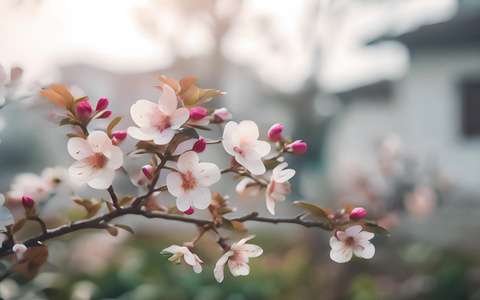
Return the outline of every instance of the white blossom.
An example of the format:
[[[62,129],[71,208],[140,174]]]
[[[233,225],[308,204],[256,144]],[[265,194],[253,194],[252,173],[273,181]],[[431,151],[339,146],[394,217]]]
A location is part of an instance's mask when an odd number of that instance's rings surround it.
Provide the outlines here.
[[[283,170],[289,165],[286,163],[281,163],[273,169],[271,178],[266,190],[266,204],[269,211],[273,216],[275,213],[275,201],[285,201],[286,197],[285,196],[286,194],[290,194],[291,190],[288,180],[292,178],[295,174],[295,170],[289,169]]]
[[[224,130],[222,143],[227,153],[235,157],[236,161],[243,166],[254,175],[260,175],[265,173],[266,169],[261,157],[265,156],[270,152],[271,148],[270,144],[267,141],[258,141],[259,133],[258,126],[252,121],[243,121],[238,124],[233,121],[227,123]]]
[[[228,262],[229,269],[233,276],[245,276],[249,274],[250,270],[248,263],[250,257],[258,257],[263,253],[263,249],[256,245],[250,244],[245,243],[256,236],[252,235],[248,237],[240,240],[238,243],[234,243],[228,251],[218,260],[214,269],[214,274],[215,278],[218,282],[222,282],[224,278],[224,265]]]
[[[97,189],[106,189],[112,184],[114,177],[114,171],[123,165],[123,154],[120,148],[114,145],[106,133],[102,131],[94,131],[88,136],[87,140],[77,137],[71,138],[68,143],[68,151],[73,158],[77,160],[69,169],[70,176],[75,180],[82,182],[86,182],[91,187]]]
[[[162,250],[162,253],[168,252],[174,254],[173,256],[169,258],[169,261],[174,262],[178,261],[180,259],[189,265],[192,266],[195,273],[200,273],[202,270],[201,263],[203,263],[203,261],[195,254],[191,253],[189,249],[185,246],[171,245],[172,246],[166,248]]]
[[[179,210],[183,212],[189,209],[192,205],[198,209],[205,209],[211,204],[211,193],[208,187],[219,181],[221,176],[218,166],[212,163],[199,162],[198,156],[194,151],[189,151],[179,156],[177,166],[179,171],[173,172],[167,175],[167,186],[168,190],[173,196],[177,197],[176,203]]]
[[[332,236],[330,240],[330,245],[332,249],[330,253],[330,256],[332,260],[338,263],[344,263],[350,261],[353,255],[363,258],[368,259],[372,258],[375,252],[375,246],[368,241],[374,237],[374,233],[362,231],[362,225],[356,225],[348,228],[344,231],[337,231],[336,236]]]

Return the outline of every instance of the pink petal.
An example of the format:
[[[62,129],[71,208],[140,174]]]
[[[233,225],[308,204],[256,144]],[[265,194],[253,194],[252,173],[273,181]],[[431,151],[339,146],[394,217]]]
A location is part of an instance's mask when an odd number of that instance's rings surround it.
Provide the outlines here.
[[[374,256],[375,252],[375,248],[374,245],[369,242],[364,242],[366,243],[360,243],[356,245],[353,249],[354,254],[358,257],[364,258],[366,259],[370,259]]]
[[[347,247],[342,250],[337,251],[331,250],[330,253],[330,258],[334,261],[338,263],[345,263],[351,260],[353,253],[353,252],[351,247]]]
[[[286,200],[286,199],[285,195],[278,193],[274,193],[276,192],[272,193],[271,192],[270,196],[274,201],[278,201],[281,202]]]
[[[109,160],[107,164],[107,168],[109,168],[113,170],[115,170],[119,168],[123,165],[123,154],[122,150],[118,147],[114,146],[112,146],[111,150],[110,148],[111,154]]]
[[[95,175],[92,179],[88,180],[87,184],[91,187],[95,189],[106,189],[112,184],[114,177],[114,171],[111,169],[107,168],[103,168],[103,169],[98,170]]]
[[[198,163],[198,164],[195,168],[193,174],[195,177],[198,183],[199,184],[206,187],[212,185],[220,180],[221,176],[218,166],[212,163]]]
[[[236,242],[233,246],[232,244],[232,249],[236,250],[241,248],[246,242],[254,238],[255,236],[256,235],[251,235],[247,237],[242,239],[237,243]]]
[[[155,111],[157,105],[156,104],[152,102],[147,100],[141,99],[131,106],[130,112],[133,120],[138,126],[142,127],[146,127],[150,126],[150,119],[148,115],[148,112]]]
[[[334,236],[332,236],[329,241],[330,247],[333,249],[331,250],[337,251],[346,247],[346,244],[344,242],[340,241]]]
[[[174,91],[171,87],[167,85],[163,85],[163,93],[158,103],[160,110],[166,114],[171,116],[175,111],[177,108],[177,100],[176,95]],[[187,108],[187,112],[188,114],[188,110]]]
[[[177,172],[171,172],[173,173],[168,174],[166,180],[168,192],[174,196],[177,197],[183,194],[184,192],[183,188],[182,187],[183,181],[181,175]]]
[[[67,144],[67,148],[69,153],[73,158],[77,160],[81,160],[86,158],[94,154],[91,146],[89,142],[86,140],[82,138],[78,137],[74,137],[69,140]]]
[[[244,251],[248,257],[256,257],[260,256],[263,252],[263,249],[260,247],[256,245],[250,244],[244,244],[241,248],[240,252],[241,251]]]
[[[231,140],[224,139],[223,141],[222,139],[222,144],[226,152],[231,155],[234,156],[236,155],[236,153],[233,149],[235,146]]]
[[[261,175],[265,173],[266,169],[264,164],[262,160],[252,161],[248,161],[244,159],[241,155],[236,155],[235,157],[236,161],[242,165],[253,174],[256,175]]]
[[[171,115],[170,120],[171,128],[175,129],[179,129],[182,125],[188,121],[189,117],[189,112],[187,108],[185,108],[183,107],[178,109]]]
[[[277,175],[277,176],[275,180],[278,183],[284,183],[293,177],[295,174],[296,173],[295,170],[291,169],[287,169],[282,171]]]
[[[231,272],[233,276],[237,277],[238,276],[245,276],[249,274],[250,270],[248,264],[234,260],[230,259],[229,261],[228,259],[228,265]]]
[[[197,154],[193,151],[189,151],[184,153],[179,157],[177,165],[179,171],[185,174],[189,171],[192,171],[199,162],[199,158]]]
[[[354,225],[356,226],[352,226],[346,229],[345,232],[348,236],[355,236],[362,231],[362,226],[360,225]]]
[[[92,178],[93,178],[95,171],[90,167],[89,167],[87,163],[83,161],[78,161],[73,163],[69,170],[70,177],[74,180],[85,182],[86,182]]]
[[[275,201],[268,195],[267,194],[266,201],[266,205],[269,212],[273,215],[275,215]],[[268,186],[267,189],[268,191]]]
[[[265,156],[269,154],[271,150],[271,146],[268,142],[264,141],[255,141],[253,148],[261,157]]]
[[[355,238],[355,241],[359,242],[363,241],[367,241],[371,239],[375,236],[375,234],[371,232],[363,231],[364,232],[360,232]]]

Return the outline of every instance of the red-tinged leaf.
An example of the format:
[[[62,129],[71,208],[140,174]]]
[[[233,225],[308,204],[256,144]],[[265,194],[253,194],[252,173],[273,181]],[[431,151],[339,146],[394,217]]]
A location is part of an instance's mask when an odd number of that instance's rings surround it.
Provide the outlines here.
[[[199,87],[193,86],[183,93],[181,97],[186,107],[187,106],[191,106],[195,104],[198,100],[200,93],[200,89],[198,88]]]
[[[109,212],[112,212],[116,210],[112,204],[110,202],[106,201],[105,202],[107,206],[107,210],[108,208]]]
[[[22,229],[26,222],[26,218],[21,218],[14,223],[11,228],[13,234],[14,233],[15,233]]]
[[[190,75],[185,77],[180,80],[181,93],[179,94],[182,94],[189,89],[194,85],[195,85],[198,80],[198,77]]]
[[[123,206],[131,201],[137,197],[137,195],[126,195],[128,196],[123,196],[123,197],[119,199],[118,204],[121,206]]]
[[[114,226],[121,228],[131,233],[131,234],[135,234],[133,229],[129,226],[120,224],[115,224]]]
[[[38,273],[40,267],[47,261],[48,255],[48,247],[43,245],[41,246],[33,247],[29,247],[23,255],[19,263],[15,268],[15,270],[21,273],[25,278],[29,280],[35,277]]]
[[[232,221],[232,225],[233,224],[235,229],[241,231],[248,231],[248,230],[244,225],[242,222],[236,221]]]
[[[159,77],[157,76],[156,78],[161,81],[161,82],[170,86],[177,94],[179,93],[181,88],[179,83],[175,80],[167,77],[163,75]]]
[[[112,132],[114,127],[121,121],[124,116],[121,116],[114,118],[107,127],[107,134],[110,138],[112,136]]]
[[[218,214],[221,215],[222,215],[233,212],[235,210],[229,209],[231,208],[221,207],[223,208],[219,208],[217,211]]]
[[[226,229],[231,231],[235,230],[235,226],[232,221],[222,217],[222,226]]]
[[[170,214],[176,214],[183,215],[184,213],[179,210],[178,209],[176,205],[174,206],[169,207],[167,213]]]

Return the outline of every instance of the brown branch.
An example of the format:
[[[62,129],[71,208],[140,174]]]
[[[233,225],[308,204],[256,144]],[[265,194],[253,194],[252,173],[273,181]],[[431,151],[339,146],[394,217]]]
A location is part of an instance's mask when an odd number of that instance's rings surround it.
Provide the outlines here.
[[[120,205],[118,203],[118,198],[115,193],[111,184],[107,190],[109,193],[113,203],[113,205],[117,210],[121,209]]]

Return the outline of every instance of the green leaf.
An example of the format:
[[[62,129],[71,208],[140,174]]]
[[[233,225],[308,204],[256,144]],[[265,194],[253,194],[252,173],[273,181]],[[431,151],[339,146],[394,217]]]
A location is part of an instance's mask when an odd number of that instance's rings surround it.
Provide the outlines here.
[[[68,117],[63,119],[62,119],[59,124],[59,126],[68,125],[68,124],[72,124],[71,121],[72,120]]]
[[[121,121],[124,116],[120,116],[118,117],[117,117],[111,121],[109,125],[107,127],[107,134],[110,138],[114,127]]]
[[[131,234],[135,234],[133,229],[129,226],[127,225],[117,224],[113,225],[120,228],[121,228],[131,233]]]
[[[235,226],[234,225],[231,221],[227,219],[222,217],[222,226],[226,229],[231,231],[235,230]]]
[[[296,201],[291,204],[294,206],[300,207],[306,209],[311,212],[312,215],[317,216],[328,217],[328,215],[327,211],[323,208],[317,205],[310,203],[302,201]]]
[[[199,135],[196,131],[195,129],[191,128],[185,128],[181,131],[185,134],[195,139],[199,139]]]
[[[233,212],[233,210],[229,208],[223,207],[222,207],[218,209],[217,212],[220,215],[222,215]]]
[[[76,137],[80,137],[76,134],[69,133],[68,132],[67,137],[71,138]]]
[[[364,230],[375,234],[383,237],[387,237],[391,235],[389,231],[386,229],[378,225],[371,223],[366,223],[363,227]]]
[[[126,204],[138,196],[136,195],[129,195],[125,196],[119,199],[118,203],[121,207],[122,206]]]

